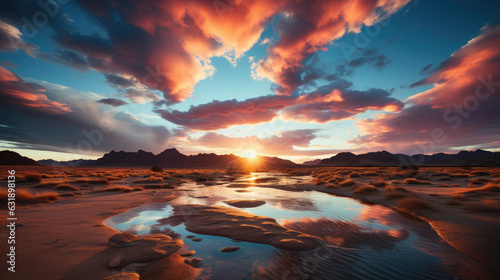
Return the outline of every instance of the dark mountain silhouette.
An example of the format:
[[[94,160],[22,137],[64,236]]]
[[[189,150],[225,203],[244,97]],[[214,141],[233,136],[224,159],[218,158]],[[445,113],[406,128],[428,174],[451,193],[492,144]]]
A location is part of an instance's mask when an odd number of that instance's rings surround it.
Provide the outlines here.
[[[259,156],[255,159],[249,159],[231,154],[219,155],[212,153],[208,154],[202,153],[195,155],[184,155],[174,148],[170,148],[156,155],[142,150],[136,152],[112,151],[95,160],[56,161],[48,159],[37,161],[42,165],[91,166],[139,166],[149,167],[155,165],[170,168],[241,168],[265,169],[287,167],[296,167],[300,166],[290,161],[276,157]],[[305,162],[302,166],[366,167],[373,166],[444,166],[500,166],[500,152],[492,152],[479,149],[474,151],[462,151],[456,154],[439,153],[430,155],[419,154],[411,156],[400,154],[395,154],[385,151],[372,152],[356,155],[349,152],[343,152],[327,159]],[[0,165],[38,165],[35,161],[10,151],[1,151],[0,156]]]
[[[103,166],[143,166],[152,165],[155,159],[155,155],[153,153],[142,151],[144,150],[139,150],[136,152],[129,152],[121,151],[117,152],[113,150],[105,155],[93,162],[88,165]]]
[[[40,165],[35,161],[27,157],[22,156],[19,154],[15,152],[7,150],[3,150],[5,151],[0,151],[0,165],[20,165],[35,166]]]
[[[431,155],[427,155],[419,154],[411,156],[400,154],[393,154],[386,151],[372,152],[358,155],[348,152],[340,153],[330,158],[321,160],[316,166],[343,166],[347,167],[352,166],[356,167],[367,166],[408,166],[412,165],[419,166],[500,166],[500,152],[490,152],[479,149],[475,151],[462,151],[456,154],[451,154],[439,153]]]
[[[219,155],[213,153],[207,154],[203,153],[188,156],[181,153],[173,147],[164,151],[156,155],[152,153],[141,150],[136,152],[114,151],[105,154],[100,158],[96,160],[85,160],[64,162],[60,162],[49,160],[44,160],[40,161],[41,164],[48,165],[89,166],[115,166],[119,167],[130,166],[146,166],[148,167],[156,165],[167,168],[241,168],[264,169],[286,167],[293,167],[298,165],[293,162],[275,157],[271,157],[259,156],[255,159],[249,159],[231,154]]]

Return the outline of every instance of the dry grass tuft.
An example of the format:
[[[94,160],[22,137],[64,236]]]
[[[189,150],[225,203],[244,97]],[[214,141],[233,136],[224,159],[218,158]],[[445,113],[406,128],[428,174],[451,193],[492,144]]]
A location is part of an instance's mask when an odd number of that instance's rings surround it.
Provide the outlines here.
[[[326,183],[325,188],[336,188],[340,187],[336,184],[330,183],[328,184],[327,185]]]
[[[406,184],[413,184],[426,185],[430,185],[432,184],[428,181],[421,180],[412,178],[406,178],[405,181]]]
[[[345,180],[345,178],[340,176],[333,176],[332,178],[327,181],[330,183],[337,183],[341,182]]]
[[[351,172],[353,173],[349,174],[349,178],[358,178],[362,176],[360,174],[356,172]]]
[[[24,181],[27,182],[41,182],[42,180],[42,176],[38,174],[26,174],[24,178]]]
[[[499,183],[496,181],[492,182],[491,182],[484,186],[483,187],[470,190],[462,192],[462,193],[466,194],[468,193],[487,192],[500,192],[500,183]]]
[[[373,181],[369,183],[369,184],[374,186],[378,188],[386,187],[388,184],[389,183],[385,181],[381,179],[382,180]]]
[[[398,208],[404,209],[407,210],[412,210],[412,211],[416,210],[427,209],[431,209],[431,207],[428,202],[420,198],[416,197],[405,197],[398,201]]]
[[[37,194],[32,194],[29,192],[25,190],[18,190],[14,193],[16,194],[15,198],[17,204],[28,204],[33,203],[48,202],[57,200],[59,198],[57,193],[55,192],[48,192]],[[0,204],[5,205],[3,204],[7,204],[8,198],[8,192],[7,190],[3,190],[1,191],[0,192]]]
[[[359,186],[355,188],[354,193],[357,194],[365,194],[377,191],[379,190],[374,186],[372,185],[362,185],[364,186]]]
[[[153,172],[163,172],[163,168],[161,166],[155,165],[156,166],[152,166],[150,170]]]
[[[353,186],[357,185],[357,183],[350,179],[347,179],[343,181],[338,184],[341,187],[349,186]]]

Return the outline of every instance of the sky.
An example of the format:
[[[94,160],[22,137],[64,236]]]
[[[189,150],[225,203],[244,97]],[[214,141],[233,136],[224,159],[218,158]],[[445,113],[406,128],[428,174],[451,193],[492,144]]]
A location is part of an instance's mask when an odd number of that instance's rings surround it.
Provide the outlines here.
[[[232,0],[76,1],[23,1],[2,1],[0,11],[0,149],[12,150],[36,160],[50,158],[58,160],[93,159],[112,150],[136,151],[140,149],[156,153],[174,147],[184,154],[206,153],[275,156],[299,162],[328,157],[344,151],[359,153],[386,150],[393,153],[417,154],[448,153],[477,149],[500,151],[500,1],[320,0]]]

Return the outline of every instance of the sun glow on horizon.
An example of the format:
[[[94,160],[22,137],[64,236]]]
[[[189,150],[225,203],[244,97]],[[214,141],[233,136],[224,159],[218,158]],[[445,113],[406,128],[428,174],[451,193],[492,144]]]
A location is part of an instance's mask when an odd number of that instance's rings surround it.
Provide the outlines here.
[[[253,150],[248,150],[243,152],[243,157],[250,158],[248,159],[253,159],[257,157],[257,152]]]

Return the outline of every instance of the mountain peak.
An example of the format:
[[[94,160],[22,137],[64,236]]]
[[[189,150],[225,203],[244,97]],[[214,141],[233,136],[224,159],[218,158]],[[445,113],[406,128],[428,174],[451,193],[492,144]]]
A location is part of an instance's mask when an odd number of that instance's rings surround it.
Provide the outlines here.
[[[164,154],[173,155],[180,155],[181,153],[175,148],[169,148],[167,149],[166,149],[162,152],[159,154],[157,155],[166,155]]]
[[[15,152],[8,150],[2,150],[4,151],[0,151],[0,165],[40,165],[35,161],[27,157],[22,156],[19,154]]]

